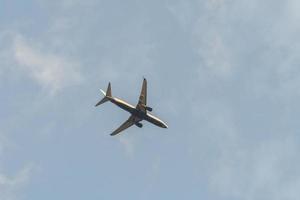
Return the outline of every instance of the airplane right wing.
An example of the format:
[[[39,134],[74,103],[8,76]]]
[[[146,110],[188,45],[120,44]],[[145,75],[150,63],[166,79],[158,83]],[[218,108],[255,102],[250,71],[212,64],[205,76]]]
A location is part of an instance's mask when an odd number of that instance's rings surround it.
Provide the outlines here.
[[[147,80],[144,78],[142,87],[139,99],[139,101],[136,107],[139,110],[141,110],[145,112],[146,111],[147,99]]]
[[[109,135],[113,136],[130,127],[133,125],[137,122],[142,121],[136,117],[132,115],[131,115],[121,126],[112,133]]]

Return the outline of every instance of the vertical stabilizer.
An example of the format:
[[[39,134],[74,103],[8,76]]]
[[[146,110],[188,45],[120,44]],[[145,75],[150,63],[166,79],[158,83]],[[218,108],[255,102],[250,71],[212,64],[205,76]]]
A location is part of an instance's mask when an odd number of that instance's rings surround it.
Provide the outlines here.
[[[112,97],[111,88],[111,84],[109,81],[108,87],[106,93],[107,98],[108,97]]]

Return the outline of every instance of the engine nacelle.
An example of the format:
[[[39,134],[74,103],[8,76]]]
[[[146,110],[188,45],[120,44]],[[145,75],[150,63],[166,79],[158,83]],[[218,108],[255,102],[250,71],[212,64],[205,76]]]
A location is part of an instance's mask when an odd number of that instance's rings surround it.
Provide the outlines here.
[[[151,112],[153,109],[150,107],[146,107],[146,110]]]
[[[140,128],[144,127],[143,126],[143,124],[138,122],[136,122],[135,125]]]

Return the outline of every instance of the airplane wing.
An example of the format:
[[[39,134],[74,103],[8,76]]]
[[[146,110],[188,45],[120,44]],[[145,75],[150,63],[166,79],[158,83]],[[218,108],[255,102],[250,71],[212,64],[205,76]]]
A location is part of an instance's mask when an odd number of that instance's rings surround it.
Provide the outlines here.
[[[130,127],[136,123],[137,122],[141,121],[140,119],[132,115],[121,125],[121,126],[112,133],[109,135],[113,136]]]
[[[136,107],[139,110],[146,111],[147,99],[147,81],[144,77],[142,88],[139,99],[139,101]]]

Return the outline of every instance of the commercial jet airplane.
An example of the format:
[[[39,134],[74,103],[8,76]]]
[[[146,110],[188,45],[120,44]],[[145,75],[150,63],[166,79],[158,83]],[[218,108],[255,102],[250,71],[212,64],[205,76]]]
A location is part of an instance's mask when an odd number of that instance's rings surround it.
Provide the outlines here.
[[[135,107],[124,101],[120,99],[113,97],[112,98],[111,85],[109,82],[107,90],[105,93],[102,89],[101,91],[104,95],[104,98],[95,105],[96,106],[97,106],[106,102],[109,101],[113,103],[123,109],[129,112],[131,115],[120,127],[109,135],[113,136],[130,127],[133,125],[135,125],[140,128],[142,128],[143,124],[139,122],[143,120],[145,120],[155,125],[163,128],[167,128],[168,126],[163,121],[149,113],[150,112],[152,111],[152,108],[147,106],[147,81],[144,77],[142,88],[139,99],[138,103]]]

